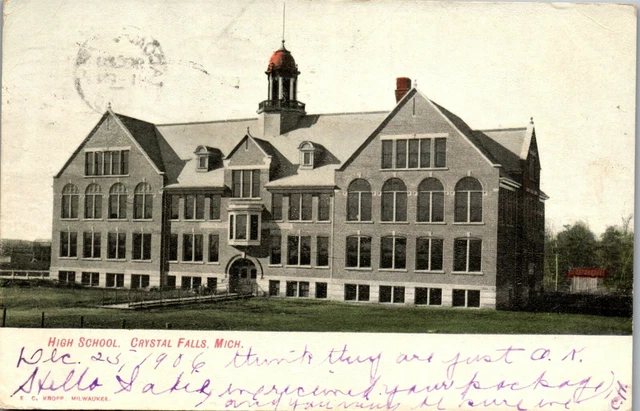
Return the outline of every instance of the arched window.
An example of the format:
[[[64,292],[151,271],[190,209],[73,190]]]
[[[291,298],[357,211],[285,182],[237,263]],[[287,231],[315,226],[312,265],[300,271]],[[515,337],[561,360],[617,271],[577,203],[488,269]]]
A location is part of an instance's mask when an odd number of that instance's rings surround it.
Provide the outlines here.
[[[385,182],[382,188],[382,210],[381,217],[382,221],[407,221],[407,191],[406,186],[403,181],[397,178],[392,178]]]
[[[79,192],[77,187],[73,184],[68,184],[63,187],[62,193],[61,218],[66,219],[73,219],[78,218],[78,204]]]
[[[371,237],[363,236],[348,236],[346,239],[346,256],[345,263],[346,267],[357,268],[371,268]]]
[[[108,218],[113,219],[127,219],[127,189],[123,184],[119,183],[114,183],[110,189],[109,196],[109,211]]]
[[[98,219],[102,218],[102,194],[101,187],[96,184],[90,184],[87,188],[85,192],[85,196],[84,219]]]
[[[407,241],[405,237],[388,236],[381,238],[380,259],[380,269],[406,269],[406,247]]]
[[[442,183],[438,180],[434,178],[427,178],[420,183],[418,187],[417,212],[417,221],[422,222],[444,222],[444,189]]]
[[[372,196],[370,183],[363,179],[356,179],[350,183],[348,188],[347,207],[347,221],[371,221],[372,217],[371,207],[372,209]]]
[[[147,183],[141,183],[136,186],[134,193],[134,219],[152,219],[153,195],[151,186]]]
[[[482,222],[482,187],[479,181],[471,177],[465,177],[458,181],[455,187],[455,203],[454,222]]]

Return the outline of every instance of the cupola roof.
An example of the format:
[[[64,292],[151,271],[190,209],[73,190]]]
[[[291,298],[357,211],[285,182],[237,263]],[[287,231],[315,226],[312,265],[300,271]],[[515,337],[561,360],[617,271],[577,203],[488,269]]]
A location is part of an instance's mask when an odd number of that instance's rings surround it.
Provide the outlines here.
[[[279,74],[286,76],[292,77],[299,74],[295,60],[292,55],[285,47],[283,42],[281,48],[280,48],[274,52],[269,61],[268,67],[266,73],[268,74],[273,72]]]

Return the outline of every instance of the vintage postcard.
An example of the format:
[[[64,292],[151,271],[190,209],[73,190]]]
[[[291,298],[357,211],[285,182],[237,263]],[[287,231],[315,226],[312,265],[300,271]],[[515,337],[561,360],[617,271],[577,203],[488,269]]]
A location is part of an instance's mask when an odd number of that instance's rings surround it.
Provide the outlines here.
[[[9,409],[466,410],[630,410],[632,401],[632,318],[636,88],[636,7],[625,4],[253,0],[236,2],[187,0],[80,1],[12,0],[3,8],[0,257],[0,407]]]

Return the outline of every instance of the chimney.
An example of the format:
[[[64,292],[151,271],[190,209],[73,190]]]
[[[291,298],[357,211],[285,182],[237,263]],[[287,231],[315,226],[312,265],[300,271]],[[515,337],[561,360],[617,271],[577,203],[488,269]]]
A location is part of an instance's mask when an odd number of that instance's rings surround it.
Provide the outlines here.
[[[400,101],[411,88],[411,79],[406,77],[398,77],[396,80],[396,89],[395,91],[396,103]]]

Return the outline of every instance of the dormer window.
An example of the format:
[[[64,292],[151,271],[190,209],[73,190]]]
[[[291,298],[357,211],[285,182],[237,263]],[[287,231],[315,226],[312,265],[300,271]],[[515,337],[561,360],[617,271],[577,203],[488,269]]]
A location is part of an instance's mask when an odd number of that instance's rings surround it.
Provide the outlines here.
[[[313,169],[317,163],[319,158],[319,154],[321,150],[319,146],[312,143],[308,141],[305,141],[298,146],[300,153],[300,169]]]
[[[216,156],[217,150],[213,148],[201,145],[197,147],[196,151],[194,153],[196,156],[196,170],[200,172],[206,172],[211,170],[215,168]]]

